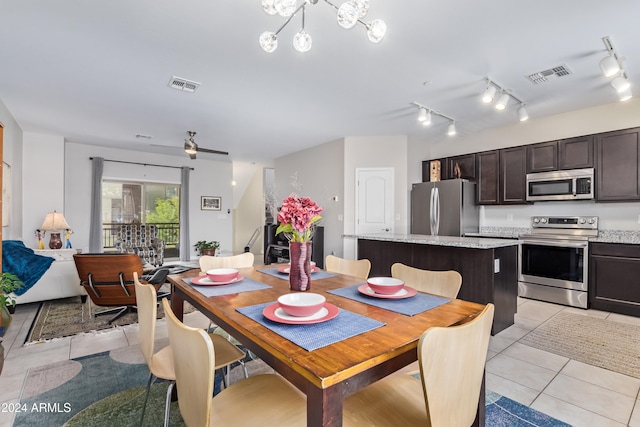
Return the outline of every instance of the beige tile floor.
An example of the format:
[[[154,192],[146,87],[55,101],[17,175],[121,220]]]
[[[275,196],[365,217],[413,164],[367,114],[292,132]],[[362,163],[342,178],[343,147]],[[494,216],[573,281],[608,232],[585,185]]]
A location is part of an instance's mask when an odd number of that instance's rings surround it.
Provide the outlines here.
[[[491,338],[488,360],[486,366],[486,382],[489,389],[576,426],[627,426],[640,427],[640,379],[626,376],[523,345],[518,340],[553,315],[563,310],[610,319],[625,323],[640,325],[640,318],[625,316],[592,310],[582,310],[520,298],[515,325]],[[14,414],[1,410],[5,403],[17,402],[27,373],[30,368],[77,357],[137,345],[137,325],[132,325],[104,333],[79,335],[42,344],[22,346],[37,309],[37,305],[27,305],[18,307],[11,327],[3,343],[6,357],[4,369],[0,377],[0,427],[12,426]],[[193,326],[207,327],[208,320],[198,312],[185,316],[185,322]],[[166,324],[159,320],[157,337],[161,346],[167,339]]]

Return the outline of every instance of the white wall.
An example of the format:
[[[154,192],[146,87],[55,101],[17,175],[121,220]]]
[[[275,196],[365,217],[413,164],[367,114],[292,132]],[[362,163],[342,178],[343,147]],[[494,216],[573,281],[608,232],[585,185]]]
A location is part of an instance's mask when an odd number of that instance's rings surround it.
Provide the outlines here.
[[[277,195],[275,199],[281,201],[292,193],[309,197],[321,206],[324,210],[322,214],[323,220],[318,224],[324,226],[324,256],[332,253],[342,257],[342,244],[343,222],[341,218],[343,214],[345,199],[343,194],[344,180],[344,140],[336,140],[276,159],[274,163],[276,180],[275,190]],[[334,201],[332,197],[337,197],[338,201]]]
[[[22,239],[22,227],[23,222],[22,217],[23,192],[22,188],[23,184],[23,157],[22,146],[23,132],[1,99],[0,101],[0,123],[3,127],[3,161],[10,166],[11,174],[10,216],[8,226],[2,228],[2,238],[5,240],[13,239],[18,240]],[[34,164],[34,168],[38,166]]]
[[[260,227],[260,235],[250,248],[250,252],[257,256],[263,252],[263,232],[265,221],[265,211],[263,173],[263,168],[254,169],[254,174],[243,192],[239,195],[234,212],[234,253],[243,253],[246,245],[256,229]]]
[[[232,234],[233,224],[231,212],[233,201],[231,181],[233,176],[231,163],[218,161],[197,159],[193,160],[183,157],[161,155],[72,143],[66,143],[65,158],[65,218],[74,231],[71,240],[74,247],[88,250],[90,215],[91,177],[91,164],[90,157],[102,157],[106,160],[115,160],[173,166],[189,166],[194,168],[190,174],[190,189],[189,218],[191,249],[191,258],[195,259],[194,243],[199,240],[216,240],[221,242],[221,250],[231,252],[233,247]],[[137,181],[172,183],[180,184],[180,169],[126,164],[105,161],[103,178],[108,179],[127,179]],[[201,196],[220,196],[222,201],[222,211],[200,210]]]
[[[408,173],[412,182],[421,182],[421,161],[426,160],[513,146],[523,145],[640,126],[640,99],[635,98],[625,103],[618,102],[598,107],[580,110],[553,116],[537,118],[533,116],[526,122],[517,122],[514,115],[514,123],[508,126],[487,130],[463,137],[449,138],[435,142],[413,139],[409,142]],[[580,201],[578,202],[539,202],[529,205],[507,206],[485,206],[481,208],[480,226],[525,227],[529,226],[531,216],[540,214],[553,215],[594,215],[600,217],[600,230],[639,230],[640,203],[596,203],[592,201]]]
[[[380,136],[378,137],[345,137],[344,173],[345,177],[343,181],[345,198],[344,211],[344,234],[353,234],[356,230],[355,224],[356,190],[356,168],[385,167],[394,168],[394,203],[392,216],[397,219],[394,225],[396,233],[405,233],[408,229],[408,205],[410,186],[407,180],[407,136]],[[343,257],[351,259],[356,259],[355,239],[344,238]]]

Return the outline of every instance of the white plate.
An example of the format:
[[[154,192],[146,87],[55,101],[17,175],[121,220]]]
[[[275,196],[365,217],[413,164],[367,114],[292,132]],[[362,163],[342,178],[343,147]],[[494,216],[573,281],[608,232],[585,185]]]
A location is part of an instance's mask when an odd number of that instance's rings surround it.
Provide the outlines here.
[[[381,295],[389,297],[401,297],[407,295],[409,292],[404,288],[397,292],[392,294],[383,294],[377,293],[369,287],[367,285],[366,290],[366,292],[371,295],[375,296],[379,296]]]
[[[314,314],[310,316],[293,316],[289,315],[281,308],[277,308],[274,312],[275,316],[281,319],[289,321],[307,321],[320,319],[328,315],[329,311],[324,307]]]

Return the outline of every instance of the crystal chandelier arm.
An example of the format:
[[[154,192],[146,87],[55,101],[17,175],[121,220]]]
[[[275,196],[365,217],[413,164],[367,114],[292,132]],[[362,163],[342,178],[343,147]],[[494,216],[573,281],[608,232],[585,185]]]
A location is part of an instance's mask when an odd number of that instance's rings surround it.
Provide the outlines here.
[[[306,7],[306,3],[303,2],[287,19],[279,28],[274,34],[277,35],[280,33],[298,12]]]

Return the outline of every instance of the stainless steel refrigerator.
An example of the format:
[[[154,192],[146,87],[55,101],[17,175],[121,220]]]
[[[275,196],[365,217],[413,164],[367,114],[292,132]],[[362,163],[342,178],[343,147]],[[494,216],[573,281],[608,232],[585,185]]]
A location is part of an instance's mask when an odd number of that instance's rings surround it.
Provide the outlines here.
[[[411,196],[411,234],[454,236],[464,236],[465,234],[479,231],[479,208],[476,204],[475,183],[462,179],[452,179],[433,182],[416,183],[412,185]]]

